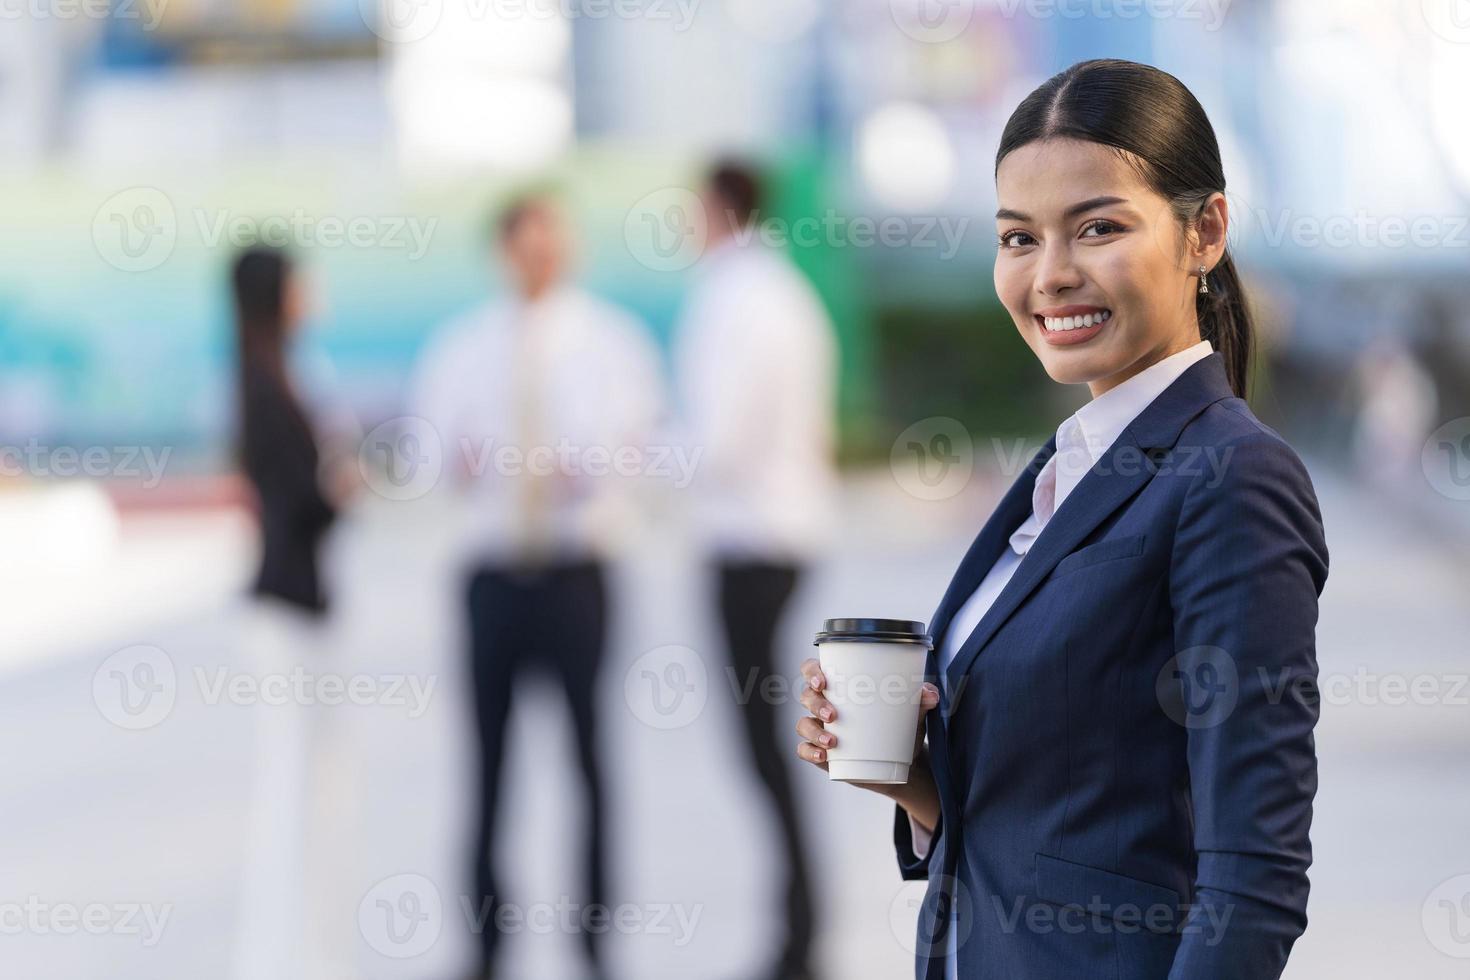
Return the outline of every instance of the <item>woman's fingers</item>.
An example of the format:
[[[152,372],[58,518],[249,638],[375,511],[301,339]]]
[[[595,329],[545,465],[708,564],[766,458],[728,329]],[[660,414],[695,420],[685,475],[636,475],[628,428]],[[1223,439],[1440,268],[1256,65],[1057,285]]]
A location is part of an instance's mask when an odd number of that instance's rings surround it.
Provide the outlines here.
[[[828,749],[836,744],[836,737],[825,728],[824,723],[836,718],[835,708],[818,692],[825,688],[825,678],[816,659],[810,658],[801,664],[801,672],[806,681],[799,698],[800,702],[811,714],[798,719],[796,730],[802,739],[797,746],[797,757],[824,770],[828,768]],[[923,716],[941,701],[936,685],[926,682],[922,686],[920,704],[920,722],[916,732],[915,759],[919,753],[924,735]]]
[[[928,712],[939,704],[939,690],[932,684],[926,682],[922,685],[919,721],[916,728],[914,747],[914,759],[918,758],[924,743],[926,728],[925,718]]]
[[[803,739],[797,746],[798,757],[826,771],[828,766],[826,749],[835,744],[836,738],[824,729],[823,722],[829,722],[836,717],[835,709],[819,692],[825,688],[826,681],[817,658],[807,658],[801,665],[801,672],[805,682],[798,700],[811,714],[800,719],[797,724],[797,732]]]
[[[803,741],[798,744],[797,753],[800,758],[817,766],[823,770],[827,770],[827,755],[824,749],[809,742]]]
[[[819,661],[815,658],[807,658],[801,665],[801,673],[808,687],[813,690],[820,690],[825,687],[825,677],[821,670]]]
[[[809,686],[803,688],[799,701],[813,715],[825,722],[829,722],[835,719],[836,713],[832,705],[822,696]]]
[[[829,748],[836,744],[836,737],[825,730],[821,723],[810,716],[804,716],[797,721],[796,730],[807,742]]]
[[[835,708],[823,697],[818,692],[826,688],[826,679],[820,668],[819,660],[809,657],[801,665],[801,672],[806,681],[799,696],[799,702],[814,715],[827,723],[836,718]]]
[[[921,703],[921,716],[939,704],[939,692],[936,686],[930,683],[926,682],[922,684]]]
[[[926,724],[925,720],[928,712],[937,706],[939,702],[939,690],[932,684],[925,682],[922,686],[918,727],[918,738],[922,740]]]

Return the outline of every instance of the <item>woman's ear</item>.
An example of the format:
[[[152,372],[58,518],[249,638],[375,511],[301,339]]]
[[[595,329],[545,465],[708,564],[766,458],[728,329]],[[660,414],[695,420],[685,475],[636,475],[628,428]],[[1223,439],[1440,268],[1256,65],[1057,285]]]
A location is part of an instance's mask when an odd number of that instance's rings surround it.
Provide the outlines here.
[[[1196,221],[1191,243],[1195,260],[1193,264],[1203,264],[1212,269],[1219,262],[1226,248],[1229,223],[1228,205],[1223,193],[1215,192],[1206,199]]]

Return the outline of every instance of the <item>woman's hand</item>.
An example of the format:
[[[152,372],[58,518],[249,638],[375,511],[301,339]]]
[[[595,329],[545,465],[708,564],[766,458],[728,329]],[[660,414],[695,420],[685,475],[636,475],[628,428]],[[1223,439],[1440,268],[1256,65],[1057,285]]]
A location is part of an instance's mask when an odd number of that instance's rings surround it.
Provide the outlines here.
[[[893,799],[906,809],[923,826],[931,829],[937,825],[939,809],[938,797],[923,744],[926,714],[939,703],[939,692],[933,684],[924,682],[921,695],[920,710],[908,783],[900,785],[856,782],[852,783]],[[800,700],[810,713],[799,720],[796,729],[801,738],[796,750],[799,757],[825,771],[828,767],[828,750],[836,745],[836,736],[826,730],[825,725],[836,718],[836,708],[821,694],[826,688],[826,679],[816,658],[809,658],[800,665],[804,681]]]

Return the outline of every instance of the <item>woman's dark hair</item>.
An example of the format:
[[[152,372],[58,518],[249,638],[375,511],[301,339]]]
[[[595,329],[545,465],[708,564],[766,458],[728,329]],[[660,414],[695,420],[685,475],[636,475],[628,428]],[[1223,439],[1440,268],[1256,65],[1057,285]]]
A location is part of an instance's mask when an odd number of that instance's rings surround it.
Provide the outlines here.
[[[292,267],[290,257],[283,250],[266,247],[253,247],[241,253],[235,261],[231,276],[238,356],[239,436],[238,452],[247,459],[264,423],[263,416],[285,411],[288,417],[305,418],[288,381],[286,366],[286,343],[288,330],[286,302]]]
[[[285,317],[286,294],[291,270],[290,260],[282,250],[256,246],[241,253],[235,262],[232,272],[232,287],[238,347],[242,372],[261,370],[273,377],[284,377],[286,328]]]
[[[1171,203],[1172,211],[1185,229],[1198,218],[1209,195],[1225,191],[1225,179],[1216,135],[1200,103],[1176,77],[1151,66],[1123,60],[1101,59],[1080,62],[1049,79],[1024,99],[1006,123],[996,157],[997,174],[1001,161],[1013,150],[1036,141],[1052,138],[1071,138],[1102,144],[1123,152],[1123,159],[1136,169],[1145,183]],[[1252,317],[1233,259],[1227,249],[1208,277],[1209,292],[1196,298],[1201,334],[1223,357],[1235,395],[1245,398],[1253,343]]]

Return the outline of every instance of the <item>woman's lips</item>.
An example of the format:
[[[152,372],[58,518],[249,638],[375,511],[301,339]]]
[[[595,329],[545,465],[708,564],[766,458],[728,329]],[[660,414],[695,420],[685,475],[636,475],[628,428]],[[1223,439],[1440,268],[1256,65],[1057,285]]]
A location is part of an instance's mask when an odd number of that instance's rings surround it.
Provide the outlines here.
[[[1102,310],[1101,315],[1105,318],[1088,326],[1076,327],[1070,330],[1052,329],[1046,326],[1046,318],[1039,314],[1033,316],[1044,340],[1049,346],[1070,346],[1087,342],[1099,334],[1108,325],[1112,322],[1112,311]]]

